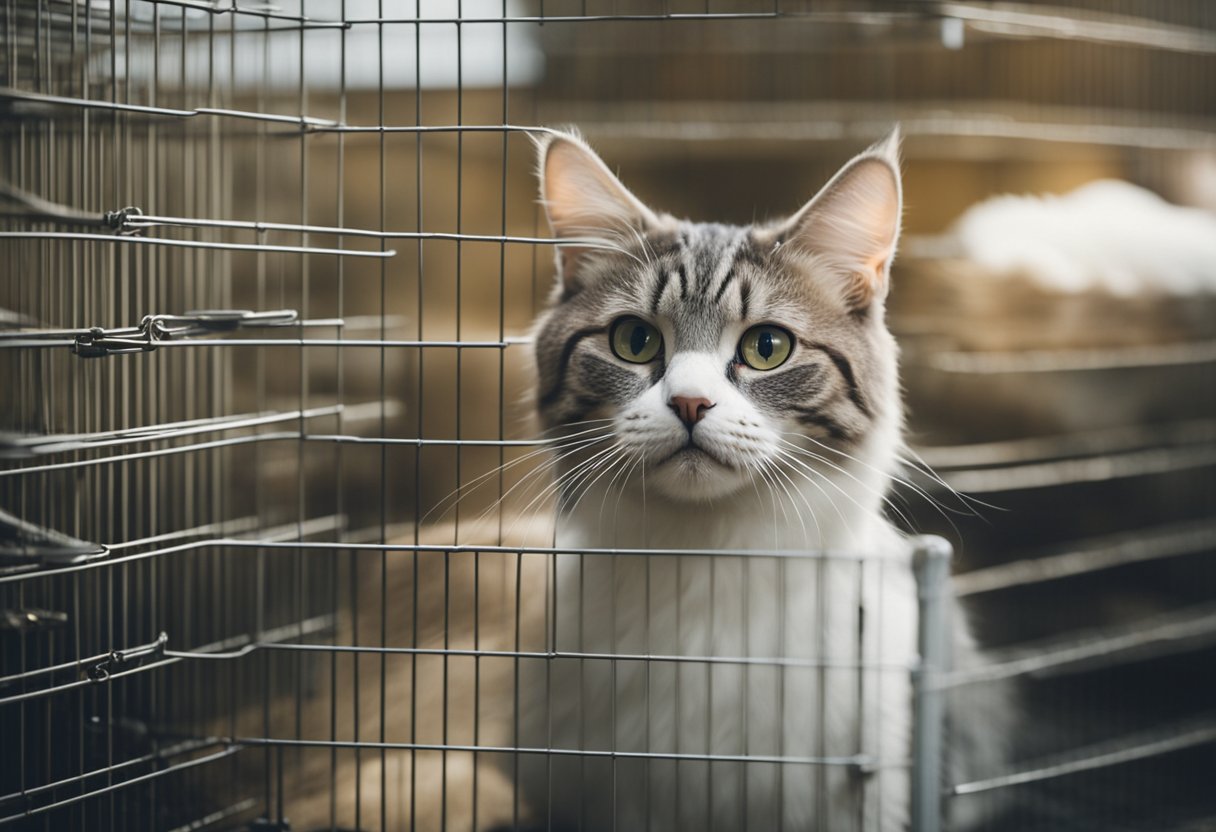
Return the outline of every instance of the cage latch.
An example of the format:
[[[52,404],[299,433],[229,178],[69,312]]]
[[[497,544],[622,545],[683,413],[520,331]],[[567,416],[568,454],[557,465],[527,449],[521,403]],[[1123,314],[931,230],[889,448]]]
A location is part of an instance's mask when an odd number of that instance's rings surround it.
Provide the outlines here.
[[[115,673],[137,666],[146,660],[163,658],[168,639],[167,633],[162,632],[156,640],[148,644],[122,650],[113,651],[83,668],[87,678],[95,682],[105,682]]]

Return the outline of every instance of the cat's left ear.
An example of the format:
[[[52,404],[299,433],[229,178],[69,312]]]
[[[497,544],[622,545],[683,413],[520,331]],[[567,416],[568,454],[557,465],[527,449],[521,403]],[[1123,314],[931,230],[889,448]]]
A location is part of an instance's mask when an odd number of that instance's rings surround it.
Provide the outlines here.
[[[625,187],[600,158],[577,134],[553,132],[538,141],[541,200],[551,227],[556,237],[601,240],[610,249],[616,242],[660,225],[658,217]],[[586,260],[597,251],[597,247],[568,244],[557,246],[557,264],[560,278],[568,289],[576,287]]]
[[[813,256],[820,267],[834,272],[853,308],[861,310],[885,299],[889,285],[889,272],[900,234],[902,203],[899,156],[900,134],[897,126],[888,136],[847,163],[808,204],[776,231],[782,245]]]

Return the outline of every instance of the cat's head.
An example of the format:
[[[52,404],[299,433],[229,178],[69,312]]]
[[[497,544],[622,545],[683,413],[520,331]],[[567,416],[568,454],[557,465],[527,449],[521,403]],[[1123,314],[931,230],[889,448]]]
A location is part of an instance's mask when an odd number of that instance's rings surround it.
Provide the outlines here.
[[[687,222],[653,211],[628,191],[584,141],[574,135],[554,134],[540,143],[541,197],[554,235],[572,242],[557,247],[558,281],[550,308],[538,324],[534,348],[539,372],[538,409],[547,428],[568,427],[567,434],[608,427],[625,460],[644,470],[647,487],[676,500],[706,500],[733,494],[774,468],[790,467],[791,444],[819,446],[823,456],[861,456],[875,437],[897,435],[900,418],[895,345],[884,324],[883,303],[900,230],[901,200],[897,133],[848,162],[813,199],[786,221],[744,227]]]

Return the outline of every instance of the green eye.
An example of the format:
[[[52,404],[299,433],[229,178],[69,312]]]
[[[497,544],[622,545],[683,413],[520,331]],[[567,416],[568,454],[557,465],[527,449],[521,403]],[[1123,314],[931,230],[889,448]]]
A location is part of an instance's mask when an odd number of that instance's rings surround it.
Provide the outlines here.
[[[743,336],[739,344],[739,354],[743,362],[756,370],[771,370],[783,364],[792,352],[792,336],[786,330],[770,325],[759,325],[748,330]]]
[[[610,337],[610,344],[615,355],[624,360],[633,363],[647,363],[656,357],[662,345],[662,337],[658,329],[651,324],[636,317],[630,316],[617,320],[613,325]]]

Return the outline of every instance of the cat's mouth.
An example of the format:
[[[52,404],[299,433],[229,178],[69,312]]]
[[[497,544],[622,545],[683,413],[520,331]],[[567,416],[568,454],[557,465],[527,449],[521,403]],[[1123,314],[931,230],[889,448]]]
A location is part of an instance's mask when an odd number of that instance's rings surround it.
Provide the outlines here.
[[[728,468],[733,467],[724,462],[711,452],[697,444],[690,438],[688,442],[659,462],[660,466],[675,462],[694,465],[698,464],[711,463]]]

